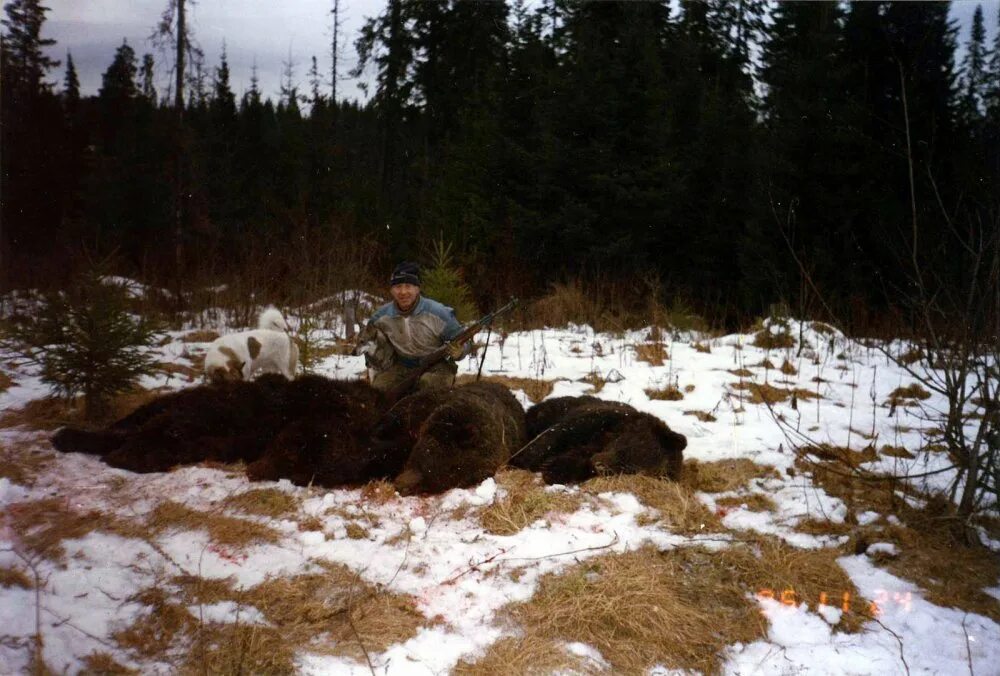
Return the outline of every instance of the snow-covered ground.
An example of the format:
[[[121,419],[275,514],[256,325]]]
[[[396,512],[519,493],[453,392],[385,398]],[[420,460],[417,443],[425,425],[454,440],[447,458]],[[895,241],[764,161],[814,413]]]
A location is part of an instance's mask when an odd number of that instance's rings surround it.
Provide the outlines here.
[[[578,487],[549,487],[550,493],[580,498],[577,509],[541,518],[509,536],[485,530],[477,514],[506,495],[497,480],[435,496],[374,498],[367,490],[295,487],[287,482],[252,484],[234,468],[186,467],[162,474],[136,475],[105,466],[94,457],[52,452],[45,432],[23,427],[0,428],[3,462],[34,464],[21,473],[0,471],[0,571],[17,571],[34,585],[0,579],[0,673],[29,672],[38,633],[46,666],[58,672],[78,673],[95,653],[145,673],[169,673],[178,669],[169,652],[149,660],[117,641],[122,632],[156,610],[139,592],[156,587],[179,600],[178,576],[225,581],[234,589],[250,589],[264,581],[316,572],[318,564],[343,564],[366,586],[409,597],[424,624],[407,639],[364,656],[330,654],[317,644],[297,651],[295,668],[303,674],[440,674],[471,661],[516,629],[499,620],[506,606],[531,599],[541,577],[592,558],[649,547],[664,550],[698,545],[721,550],[742,531],[774,536],[799,549],[840,548],[849,538],[840,531],[816,534],[795,529],[808,518],[843,524],[849,509],[796,468],[792,445],[798,433],[833,447],[924,447],[931,424],[918,406],[899,406],[889,418],[889,393],[913,380],[880,352],[854,343],[824,326],[790,321],[765,325],[765,330],[802,337],[806,346],[765,350],[754,345],[754,334],[715,337],[662,333],[656,340],[668,357],[658,366],[638,358],[653,329],[610,335],[582,326],[492,335],[482,374],[553,382],[551,397],[595,392],[600,398],[625,402],[660,418],[689,439],[685,458],[706,462],[742,458],[777,470],[738,493],[698,493],[698,499],[722,518],[723,532],[690,535],[674,532],[632,493],[589,493]],[[877,605],[877,619],[866,619],[862,632],[839,631],[840,607],[809,599],[790,603],[763,593],[755,597],[768,623],[767,635],[755,642],[730,644],[723,658],[723,672],[734,674],[1000,674],[1000,626],[987,616],[932,604],[918,585],[878,566],[878,557],[897,554],[889,542],[836,559],[862,596]],[[28,554],[20,513],[43,500],[52,500],[59,512],[147,525],[159,505],[178,503],[192,510],[244,518],[271,528],[278,535],[255,544],[228,546],[205,530],[173,526],[130,535],[127,529],[97,526],[61,541],[60,556]],[[915,453],[912,459],[876,453],[865,469],[921,476],[912,482],[923,491],[943,488],[953,479],[945,453]],[[271,486],[295,499],[296,508],[284,516],[249,516],[230,506],[233,496]],[[186,602],[192,615],[205,623],[267,624],[266,613],[250,604]],[[0,410],[12,410],[47,394],[31,369],[0,367],[15,383],[0,394]],[[170,341],[157,348],[164,362],[190,365],[207,344],[181,342],[182,331],[172,331]],[[334,354],[324,359],[315,371],[336,378],[358,378],[364,370],[359,358]],[[751,402],[748,382],[801,391],[799,396],[769,406]],[[717,504],[722,498],[755,494],[771,498],[776,508],[766,511]],[[570,645],[594,670],[611,669],[592,646]],[[165,374],[142,382],[146,388],[189,386],[185,376]],[[677,400],[652,399],[649,393],[673,387],[684,396]],[[462,362],[460,373],[475,374],[481,364],[474,356]],[[856,518],[862,524],[895,517],[869,511]],[[919,404],[929,411],[944,404],[932,396]],[[525,406],[531,404],[525,391],[515,392]],[[333,329],[316,337],[333,340]]]

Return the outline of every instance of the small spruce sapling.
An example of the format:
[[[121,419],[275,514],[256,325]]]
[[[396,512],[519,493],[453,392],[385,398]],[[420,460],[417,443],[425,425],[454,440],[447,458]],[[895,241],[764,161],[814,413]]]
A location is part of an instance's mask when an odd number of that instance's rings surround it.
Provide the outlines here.
[[[8,326],[3,341],[5,346],[28,362],[39,365],[41,379],[56,394],[70,399],[82,393],[84,399],[84,415],[90,421],[107,414],[112,397],[133,388],[140,376],[151,374],[155,366],[154,356],[149,350],[155,328],[148,320],[128,313],[125,291],[94,272],[86,275],[72,290],[49,295],[36,317]]]

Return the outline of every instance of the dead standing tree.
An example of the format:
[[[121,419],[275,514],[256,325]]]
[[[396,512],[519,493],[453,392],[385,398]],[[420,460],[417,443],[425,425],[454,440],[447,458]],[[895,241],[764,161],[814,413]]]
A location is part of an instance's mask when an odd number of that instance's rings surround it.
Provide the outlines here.
[[[174,208],[174,285],[175,301],[179,310],[183,303],[184,249],[186,211],[185,207],[187,162],[187,137],[185,132],[184,115],[185,110],[184,97],[185,64],[193,49],[189,26],[186,17],[186,6],[192,4],[194,0],[169,0],[151,37],[155,44],[163,48],[172,47],[175,53],[174,76],[174,96],[175,120],[173,176]]]

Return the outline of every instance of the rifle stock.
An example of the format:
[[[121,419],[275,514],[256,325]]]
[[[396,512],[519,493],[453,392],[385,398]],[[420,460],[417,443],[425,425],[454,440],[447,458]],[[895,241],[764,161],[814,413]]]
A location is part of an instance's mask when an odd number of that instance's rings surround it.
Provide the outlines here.
[[[504,306],[488,314],[467,326],[452,339],[422,358],[419,365],[412,370],[405,379],[386,393],[386,405],[392,406],[412,389],[424,373],[448,356],[452,347],[456,345],[463,345],[469,341],[483,328],[489,325],[498,317],[514,309],[520,302],[514,297]]]

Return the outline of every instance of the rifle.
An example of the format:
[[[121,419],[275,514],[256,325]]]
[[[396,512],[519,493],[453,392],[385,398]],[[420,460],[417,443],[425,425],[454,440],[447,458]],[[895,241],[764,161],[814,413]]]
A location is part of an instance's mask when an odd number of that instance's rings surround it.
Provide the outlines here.
[[[483,328],[491,324],[496,318],[513,310],[519,303],[518,298],[512,298],[506,305],[480,318],[466,327],[452,339],[430,353],[421,358],[419,363],[404,380],[386,393],[386,402],[389,406],[393,405],[413,388],[422,375],[432,367],[447,358],[452,347],[456,345],[462,345],[473,339],[476,334]]]

